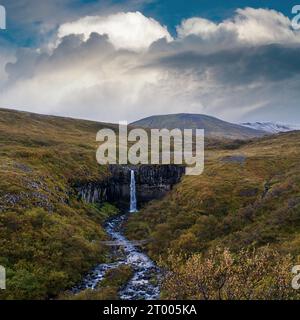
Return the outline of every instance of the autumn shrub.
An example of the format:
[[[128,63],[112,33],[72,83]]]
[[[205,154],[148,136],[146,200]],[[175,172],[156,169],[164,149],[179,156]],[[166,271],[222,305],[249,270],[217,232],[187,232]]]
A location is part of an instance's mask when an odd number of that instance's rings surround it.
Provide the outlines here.
[[[7,270],[7,290],[0,291],[0,299],[45,299],[54,297],[61,291],[70,287],[80,280],[82,275],[97,263],[106,262],[107,249],[99,242],[108,239],[100,224],[111,214],[118,212],[115,208],[109,205],[104,205],[103,209],[78,203],[77,210],[67,207],[62,207],[60,212],[49,213],[40,208],[26,210],[22,213],[10,212],[0,213],[0,262]]]
[[[292,275],[291,271],[293,265],[291,255],[283,256],[268,247],[259,249],[244,249],[237,253],[233,253],[227,249],[217,248],[210,250],[205,254],[194,254],[187,258],[183,255],[170,253],[167,259],[164,259],[161,264],[165,271],[165,275],[162,288],[163,294],[163,298],[168,299],[229,300],[271,300],[294,299],[299,298],[299,294],[291,288]]]

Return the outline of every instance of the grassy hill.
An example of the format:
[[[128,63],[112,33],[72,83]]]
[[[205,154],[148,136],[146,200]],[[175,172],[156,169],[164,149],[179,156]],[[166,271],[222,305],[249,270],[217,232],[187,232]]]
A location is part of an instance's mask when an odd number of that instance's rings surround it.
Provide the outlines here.
[[[165,253],[169,247],[178,250],[182,249],[190,251],[206,249],[217,244],[224,244],[236,250],[244,246],[253,244],[260,246],[271,244],[285,251],[296,255],[300,254],[300,145],[300,132],[294,132],[264,138],[242,146],[235,150],[211,150],[206,153],[205,171],[201,176],[185,176],[181,183],[177,185],[171,193],[161,201],[154,201],[150,204],[138,215],[132,217],[128,226],[128,234],[137,239],[150,238],[156,240],[146,246],[151,255],[157,258],[159,254]]]
[[[108,215],[116,213],[114,208],[107,205],[101,208],[84,204],[78,200],[71,187],[74,182],[83,181],[100,180],[108,175],[108,168],[97,165],[95,157],[96,144],[95,139],[97,131],[104,126],[114,128],[114,126],[100,123],[34,114],[0,109],[0,264],[7,268],[7,290],[0,292],[0,298],[29,299],[42,299],[54,296],[62,290],[69,287],[80,279],[81,275],[97,262],[106,260],[106,249],[98,243],[107,237],[100,225]]]
[[[158,261],[167,261],[170,251],[174,254],[184,253],[189,256],[200,252],[204,253],[219,247],[226,248],[237,254],[246,248],[258,248],[267,247],[278,252],[282,257],[291,255],[295,264],[300,258],[300,132],[294,132],[263,138],[244,145],[234,150],[210,150],[206,152],[206,160],[204,173],[200,176],[185,176],[180,184],[166,197],[161,201],[154,201],[145,208],[138,214],[131,217],[127,226],[127,236],[133,239],[152,239],[145,247],[151,257]],[[184,271],[189,265],[184,265],[176,274]],[[173,282],[169,294],[175,291]],[[180,264],[176,259],[177,270]],[[286,273],[291,276],[289,267]],[[287,285],[290,286],[291,277]]]
[[[242,139],[247,139],[256,137],[260,137],[267,134],[266,132],[253,129],[238,125],[223,121],[214,117],[209,116],[200,114],[184,114],[175,114],[152,116],[132,123],[133,126],[137,126],[142,127],[156,129],[161,129],[165,128],[170,129],[178,128],[183,130],[184,129],[205,129],[205,133],[206,137],[215,138]]]

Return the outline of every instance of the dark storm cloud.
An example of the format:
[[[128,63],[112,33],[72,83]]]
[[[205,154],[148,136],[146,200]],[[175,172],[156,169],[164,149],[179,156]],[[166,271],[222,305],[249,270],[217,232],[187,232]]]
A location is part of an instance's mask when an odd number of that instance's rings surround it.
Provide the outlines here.
[[[289,47],[281,45],[267,45],[267,46],[236,48],[216,52],[208,54],[204,54],[196,51],[187,51],[158,58],[149,67],[158,66],[164,68],[190,71],[194,73],[201,73],[209,70],[219,82],[235,84],[247,84],[259,81],[282,81],[294,77],[300,73],[300,46],[293,46]]]
[[[60,68],[65,68],[67,65],[75,67],[80,61],[80,59],[89,57],[91,59],[98,55],[99,58],[116,52],[113,47],[107,40],[107,35],[102,36],[93,32],[87,41],[83,41],[82,35],[72,35],[64,37],[61,42],[52,53],[38,53],[36,50],[28,48],[20,48],[16,54],[16,62],[6,64],[6,71],[9,77],[9,82],[12,83],[15,81],[22,79],[27,79],[32,77],[40,72],[44,72],[56,70],[59,72]],[[66,61],[66,55],[68,58]]]

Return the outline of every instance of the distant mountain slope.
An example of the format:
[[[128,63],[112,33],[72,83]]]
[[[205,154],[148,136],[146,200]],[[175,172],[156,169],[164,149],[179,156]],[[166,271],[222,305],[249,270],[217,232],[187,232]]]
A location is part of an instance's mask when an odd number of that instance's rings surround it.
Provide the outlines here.
[[[212,137],[224,138],[237,139],[245,139],[262,136],[266,134],[264,131],[261,131],[235,124],[223,121],[214,117],[209,116],[200,114],[186,114],[176,114],[164,115],[152,116],[132,123],[133,126],[138,126],[148,128],[152,128],[159,129],[163,128],[172,129],[176,128],[183,129],[204,129],[207,137]]]
[[[256,122],[252,123],[248,122],[246,123],[242,123],[241,125],[246,127],[249,128],[275,134],[276,133],[293,131],[298,130],[300,130],[300,125],[292,125],[280,123],[272,122]]]

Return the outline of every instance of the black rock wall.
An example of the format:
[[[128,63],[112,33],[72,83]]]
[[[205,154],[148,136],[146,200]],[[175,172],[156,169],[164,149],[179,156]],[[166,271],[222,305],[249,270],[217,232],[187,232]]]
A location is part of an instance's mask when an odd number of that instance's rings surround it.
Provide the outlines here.
[[[122,207],[129,205],[130,197],[130,185],[131,175],[130,171],[134,169],[135,173],[138,206],[140,206],[146,202],[163,197],[174,185],[178,183],[185,172],[185,167],[174,165],[149,165],[131,166],[111,165],[110,168],[111,176],[106,181],[98,182],[93,182],[82,185],[75,186],[76,189],[80,197],[85,201],[89,203],[106,202],[104,201],[115,203]]]

